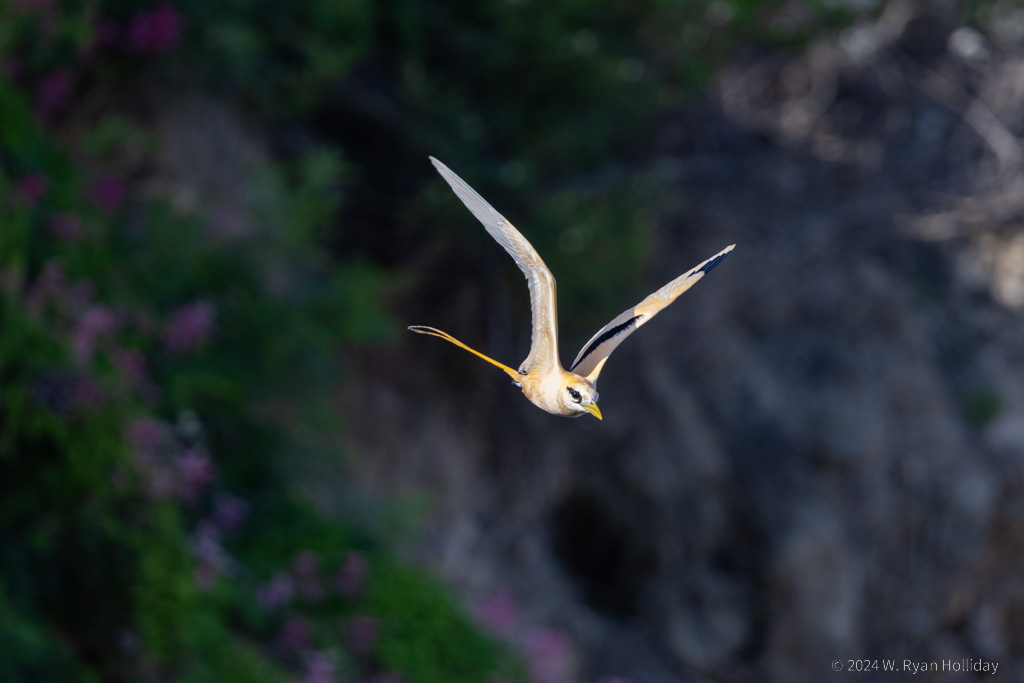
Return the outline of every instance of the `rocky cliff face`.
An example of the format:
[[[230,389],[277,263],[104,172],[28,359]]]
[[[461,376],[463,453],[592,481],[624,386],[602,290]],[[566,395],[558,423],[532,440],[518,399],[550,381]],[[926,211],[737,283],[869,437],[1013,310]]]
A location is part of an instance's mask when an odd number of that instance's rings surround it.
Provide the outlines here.
[[[635,683],[681,681],[831,681],[832,660],[885,658],[928,662],[972,658],[999,662],[1000,673],[1020,671],[1024,654],[1024,502],[1024,176],[1019,135],[1024,134],[1024,58],[1009,8],[999,5],[986,32],[961,27],[895,2],[876,21],[845,30],[796,56],[751,55],[719,74],[709,96],[666,123],[655,168],[676,209],[667,205],[647,291],[734,241],[738,248],[715,272],[621,347],[601,377],[603,421],[558,419],[536,410],[498,373],[452,347],[409,335],[387,350],[354,353],[340,409],[350,420],[353,460],[347,468],[362,492],[425,493],[430,503],[409,552],[437,567],[478,610],[502,595],[507,613],[491,618],[496,628],[520,640],[531,625],[564,631],[571,644],[557,668],[535,675],[585,681],[620,674]],[[430,274],[398,303],[408,323],[433,323],[487,350],[508,342],[473,335],[487,315],[479,281],[425,303]],[[609,318],[647,292],[627,293]],[[962,680],[941,671],[928,680]],[[508,296],[526,299],[525,285]]]

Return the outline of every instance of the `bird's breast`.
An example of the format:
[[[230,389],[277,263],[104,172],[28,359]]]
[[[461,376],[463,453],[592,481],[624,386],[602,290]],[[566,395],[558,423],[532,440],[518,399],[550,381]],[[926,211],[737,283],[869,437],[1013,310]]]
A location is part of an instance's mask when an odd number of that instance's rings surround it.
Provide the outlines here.
[[[523,377],[521,384],[521,390],[528,400],[541,409],[552,414],[563,416],[579,416],[577,412],[568,409],[562,404],[560,392],[564,390],[561,378],[553,375],[543,375],[531,373]]]

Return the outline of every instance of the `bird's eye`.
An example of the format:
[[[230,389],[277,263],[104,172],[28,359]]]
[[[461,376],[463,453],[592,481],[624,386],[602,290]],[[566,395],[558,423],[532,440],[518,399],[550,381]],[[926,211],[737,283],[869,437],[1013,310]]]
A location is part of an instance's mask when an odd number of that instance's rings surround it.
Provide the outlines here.
[[[581,394],[573,388],[569,387],[567,389],[570,395],[575,402],[579,403],[581,400]]]

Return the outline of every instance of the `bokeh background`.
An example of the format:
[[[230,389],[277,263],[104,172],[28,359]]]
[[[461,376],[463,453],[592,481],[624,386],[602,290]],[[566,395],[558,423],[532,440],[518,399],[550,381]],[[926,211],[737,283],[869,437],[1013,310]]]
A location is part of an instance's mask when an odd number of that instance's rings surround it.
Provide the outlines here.
[[[1024,680],[1024,10],[1015,2],[664,0],[311,0],[292,4],[267,0],[0,0],[0,680],[18,682],[172,681],[442,683],[662,683],[908,679],[903,663],[985,662],[989,671],[916,673],[914,681]],[[513,366],[529,347],[528,294],[520,273],[428,165],[428,154],[444,160],[522,229],[558,277],[563,359],[623,308],[730,243],[739,245],[724,264],[618,350],[601,378],[603,421],[558,419],[533,408],[500,373],[450,345],[404,332],[405,324],[433,324]]]

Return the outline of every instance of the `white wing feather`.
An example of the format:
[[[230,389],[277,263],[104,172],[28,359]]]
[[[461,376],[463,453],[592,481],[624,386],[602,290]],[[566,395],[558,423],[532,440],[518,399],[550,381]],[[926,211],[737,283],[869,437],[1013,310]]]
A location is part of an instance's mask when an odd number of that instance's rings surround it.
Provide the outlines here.
[[[535,249],[515,227],[454,172],[434,157],[430,157],[431,162],[465,205],[483,225],[487,231],[513,258],[526,277],[531,297],[532,325],[532,341],[529,355],[520,367],[521,371],[528,372],[536,368],[543,372],[560,366],[557,349],[556,283],[553,276]]]
[[[586,378],[595,385],[605,362],[618,345],[641,326],[670,304],[681,294],[698,282],[703,276],[724,259],[726,255],[734,249],[735,245],[730,246],[668,283],[647,297],[637,305],[625,311],[599,330],[583,347],[570,367],[570,371]]]

